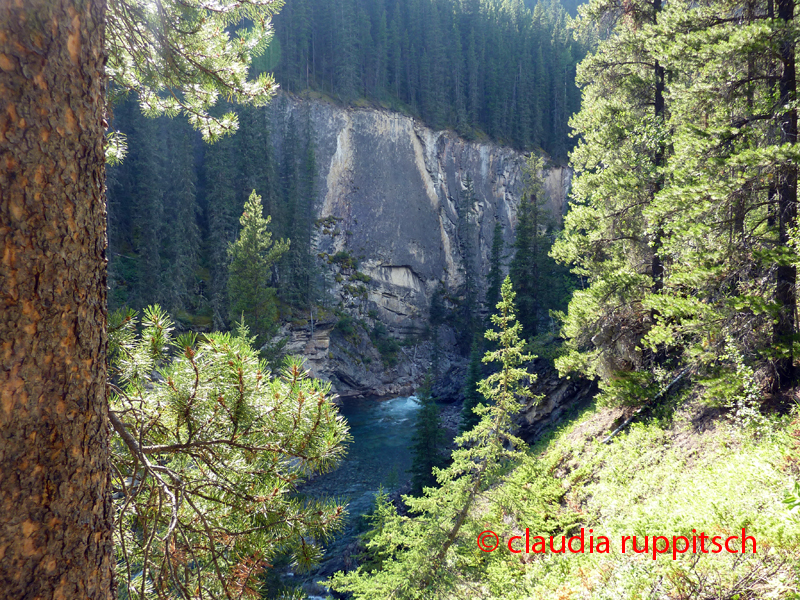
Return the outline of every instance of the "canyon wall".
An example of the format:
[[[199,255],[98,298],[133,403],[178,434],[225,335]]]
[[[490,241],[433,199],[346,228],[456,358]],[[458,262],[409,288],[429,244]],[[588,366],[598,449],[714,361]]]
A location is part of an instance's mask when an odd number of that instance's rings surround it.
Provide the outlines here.
[[[500,222],[507,251],[512,244],[521,189],[523,154],[496,144],[463,140],[451,131],[433,131],[405,114],[367,108],[345,108],[326,101],[301,99],[282,94],[270,106],[274,142],[280,147],[288,119],[294,119],[297,128],[307,127],[314,139],[317,170],[315,207],[317,219],[331,218],[327,227],[318,227],[314,242],[317,252],[323,256],[353,257],[358,263],[359,280],[354,282],[343,276],[330,283],[334,293],[355,313],[377,315],[393,335],[401,337],[422,332],[426,328],[432,294],[442,282],[447,292],[457,295],[464,282],[465,268],[478,272],[478,287],[484,290],[495,221]],[[547,195],[547,211],[555,223],[564,215],[571,173],[566,167],[552,166],[543,173]],[[474,183],[475,202],[466,207],[465,185],[468,175]],[[464,257],[462,236],[471,234],[472,256]],[[459,222],[472,225],[459,231]]]

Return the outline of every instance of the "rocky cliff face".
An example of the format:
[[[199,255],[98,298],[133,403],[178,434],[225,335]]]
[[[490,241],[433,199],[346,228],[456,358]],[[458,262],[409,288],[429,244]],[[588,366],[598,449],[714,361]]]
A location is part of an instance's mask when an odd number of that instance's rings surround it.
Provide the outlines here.
[[[326,286],[332,290],[334,301],[352,315],[354,331],[336,326],[336,317],[314,323],[284,325],[282,337],[289,340],[286,351],[303,355],[313,375],[331,382],[339,396],[391,396],[410,394],[419,386],[430,363],[433,342],[418,340],[419,333],[428,332],[430,303],[434,292],[442,285],[448,295],[460,295],[467,267],[477,274],[478,288],[485,289],[495,222],[500,222],[507,250],[513,242],[522,185],[523,155],[511,149],[490,143],[467,141],[448,131],[434,131],[405,115],[381,110],[342,107],[329,102],[296,98],[283,94],[269,106],[273,141],[280,151],[289,121],[313,135],[317,168],[314,205],[318,225],[313,242],[318,255],[336,275]],[[460,400],[466,360],[458,354],[453,331],[442,325],[436,329],[440,372],[434,392],[442,401]],[[548,213],[557,224],[565,212],[571,173],[567,168],[552,166],[544,174]],[[405,341],[389,362],[370,340],[375,324],[383,324],[389,336]],[[465,192],[468,177],[474,184],[474,202],[468,205]]]
[[[373,315],[387,326],[393,335],[401,337],[422,332],[426,328],[431,297],[441,282],[451,294],[459,292],[467,265],[479,273],[479,281],[488,274],[494,223],[500,222],[507,248],[512,243],[522,182],[521,167],[525,159],[519,152],[493,144],[467,141],[448,131],[434,131],[399,113],[370,109],[346,108],[318,100],[300,100],[285,95],[272,103],[273,132],[281,132],[287,119],[294,117],[297,123],[308,123],[315,142],[317,173],[315,208],[319,219],[329,218],[330,227],[319,227],[314,246],[324,256],[358,260],[358,281],[344,276],[332,284],[336,295],[343,299],[354,313]],[[571,173],[564,167],[552,167],[544,174],[550,211],[556,220],[564,214]],[[462,239],[468,232],[459,230],[459,223],[471,222],[473,256],[464,256]],[[465,183],[468,176],[474,181],[475,202],[467,207],[464,199]]]
[[[597,383],[579,378],[561,378],[555,369],[547,364],[544,360],[536,359],[529,371],[536,374],[536,381],[531,387],[531,392],[536,396],[542,396],[539,400],[525,402],[521,411],[516,417],[518,428],[517,435],[530,444],[538,439],[542,434],[553,427],[571,412],[587,405],[597,393]]]

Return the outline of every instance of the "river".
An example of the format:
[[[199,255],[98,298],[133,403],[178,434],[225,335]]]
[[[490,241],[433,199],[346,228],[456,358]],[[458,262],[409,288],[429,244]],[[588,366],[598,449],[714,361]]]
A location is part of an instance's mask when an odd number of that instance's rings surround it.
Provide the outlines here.
[[[410,477],[408,473],[412,462],[411,446],[418,406],[415,397],[400,397],[391,399],[345,399],[339,411],[347,420],[353,440],[348,446],[346,456],[338,468],[331,472],[318,476],[298,490],[302,494],[313,497],[334,497],[347,505],[348,515],[344,530],[328,547],[322,565],[305,580],[321,579],[320,573],[330,572],[333,566],[340,562],[340,556],[345,547],[353,541],[357,533],[360,517],[372,507],[376,493],[381,486],[388,491],[394,491]]]

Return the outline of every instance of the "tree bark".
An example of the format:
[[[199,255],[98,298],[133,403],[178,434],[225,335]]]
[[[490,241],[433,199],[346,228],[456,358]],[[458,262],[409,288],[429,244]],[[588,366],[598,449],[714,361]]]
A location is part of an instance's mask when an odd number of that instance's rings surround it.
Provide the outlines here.
[[[109,436],[106,399],[106,292],[104,160],[103,144],[105,95],[104,54],[105,0],[1,0],[0,9],[0,360],[0,589],[6,598],[105,599],[115,596],[108,452]]]
[[[792,264],[778,266],[776,281],[776,300],[781,308],[773,330],[773,336],[776,347],[781,349],[783,355],[776,361],[777,383],[780,388],[787,388],[795,383],[795,373],[792,348],[797,304],[796,285],[796,267]],[[796,226],[797,218],[797,166],[790,162],[779,167],[777,180],[778,241],[779,247],[788,247],[790,243],[789,235],[792,228]],[[782,69],[779,87],[781,106],[787,106],[796,99],[795,43],[787,37],[781,44],[781,57]],[[789,109],[779,115],[781,144],[797,144],[798,129],[796,109]],[[778,18],[787,24],[792,21],[795,5],[795,0],[777,0]]]

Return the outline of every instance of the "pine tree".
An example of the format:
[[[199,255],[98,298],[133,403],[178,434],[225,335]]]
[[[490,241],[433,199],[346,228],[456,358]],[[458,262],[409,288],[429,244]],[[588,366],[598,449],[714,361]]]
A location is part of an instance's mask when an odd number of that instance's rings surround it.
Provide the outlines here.
[[[544,160],[534,154],[527,156],[523,169],[524,184],[517,216],[518,220],[514,244],[515,253],[510,266],[510,276],[517,290],[519,313],[519,319],[522,324],[526,337],[531,338],[538,333],[538,322],[544,307],[541,296],[543,287],[542,274],[546,255],[543,231],[543,215],[544,189],[540,174],[544,167]]]
[[[204,220],[206,227],[205,236],[208,246],[205,257],[210,273],[210,302],[213,318],[213,329],[218,330],[226,329],[229,314],[227,252],[228,245],[236,239],[237,223],[237,215],[241,214],[242,205],[236,194],[234,162],[234,141],[229,138],[225,138],[205,149],[203,168],[203,196]]]
[[[269,38],[269,18],[280,5],[272,0],[215,3],[212,11],[201,5],[158,3],[158,7],[127,2],[64,2],[1,3],[0,13],[3,31],[0,48],[3,60],[1,79],[4,121],[0,152],[4,166],[0,178],[4,195],[0,211],[7,260],[2,261],[2,338],[14,341],[14,348],[6,353],[2,377],[5,412],[2,427],[4,462],[0,497],[7,510],[0,536],[4,558],[0,575],[5,595],[105,599],[116,593],[115,562],[110,538],[115,512],[111,505],[111,478],[106,367],[105,156],[120,160],[119,136],[104,137],[110,97],[135,91],[148,113],[173,115],[182,109],[208,140],[236,127],[233,114],[213,120],[208,112],[220,95],[257,103],[267,101],[275,88],[269,77],[247,80],[250,58],[261,51]],[[118,482],[140,493],[136,469]],[[147,534],[135,520],[118,529],[138,536]],[[153,501],[146,510],[163,503],[162,487],[155,483]],[[156,582],[141,576],[139,594]],[[196,571],[214,562],[213,552],[210,558],[192,566]],[[159,459],[151,471],[164,475],[168,473]],[[35,130],[39,138],[34,145],[24,140]],[[180,551],[173,546],[167,555],[176,560]],[[165,586],[158,595],[176,592],[172,586]],[[198,586],[179,593],[194,596]],[[141,563],[126,566],[137,574]],[[235,26],[247,18],[250,27]],[[141,455],[136,466],[149,462]]]
[[[256,0],[245,3],[234,0],[224,0],[213,8],[202,5],[159,6],[159,10],[149,10],[130,0],[120,0],[109,5],[109,16],[106,27],[106,47],[108,51],[108,71],[113,81],[110,91],[112,103],[131,92],[136,93],[143,112],[152,117],[163,115],[173,117],[182,112],[194,128],[199,130],[206,141],[213,141],[238,129],[238,117],[231,111],[220,114],[214,109],[221,97],[242,104],[264,106],[276,93],[277,87],[272,76],[263,72],[249,80],[251,59],[262,54],[272,38],[271,18],[283,4],[272,0]]]
[[[180,311],[192,311],[197,308],[196,283],[196,272],[198,267],[201,242],[198,220],[200,210],[197,200],[197,177],[193,162],[192,133],[187,123],[180,123],[170,130],[168,142],[170,158],[168,183],[165,194],[165,222],[173,225],[166,239],[167,271],[166,294],[167,305],[174,314]]]
[[[294,174],[297,178],[292,187],[296,186],[296,197],[288,207],[293,213],[289,219],[290,227],[288,234],[292,242],[291,247],[287,253],[284,262],[287,267],[281,293],[281,297],[297,306],[310,307],[314,300],[314,264],[311,242],[313,224],[314,204],[316,193],[315,181],[317,173],[314,141],[310,115],[307,114],[303,137],[304,141],[303,149]]]
[[[373,27],[374,31],[375,50],[369,63],[373,72],[372,96],[379,98],[385,98],[388,86],[389,41],[390,35],[388,29],[386,11],[382,1],[380,1],[377,8],[378,14]]]
[[[145,307],[148,298],[157,303],[163,303],[165,299],[164,272],[165,262],[164,258],[166,232],[164,215],[165,205],[164,198],[166,183],[163,161],[159,160],[159,156],[165,154],[164,138],[157,121],[139,116],[136,120],[136,125],[128,139],[133,148],[128,158],[133,176],[131,195],[132,207],[132,239],[136,266],[135,285],[129,297],[130,305],[138,309]]]
[[[736,355],[758,364],[770,360],[776,388],[793,384],[793,363],[796,248],[786,230],[796,221],[796,160],[795,108],[794,42],[785,32],[793,18],[793,5],[764,2],[711,3],[703,7],[655,2],[630,3],[626,15],[579,70],[592,82],[584,89],[584,106],[574,122],[584,137],[572,157],[579,174],[573,185],[577,202],[567,216],[565,233],[553,253],[572,262],[590,286],[575,293],[563,329],[571,353],[556,362],[561,370],[575,369],[600,377],[607,401],[640,403],[655,387],[658,369],[693,370],[713,397],[720,381],[737,379]],[[602,2],[590,4],[588,14],[598,16],[608,7]],[[621,93],[608,94],[613,85]]]
[[[464,398],[459,429],[462,432],[469,431],[480,422],[480,416],[475,410],[480,404],[482,397],[478,390],[478,386],[481,378],[481,358],[480,345],[477,339],[475,339],[471,349],[464,387]]]
[[[496,305],[500,298],[500,291],[502,280],[502,264],[504,245],[502,231],[502,227],[499,221],[496,221],[493,230],[492,244],[490,258],[490,268],[487,279],[486,305],[491,311]]]
[[[333,74],[337,94],[344,100],[355,98],[360,93],[360,76],[356,18],[359,7],[353,0],[343,0],[334,6],[333,54],[335,69]]]
[[[298,214],[298,207],[300,191],[300,178],[299,165],[301,142],[298,135],[297,121],[295,113],[284,110],[283,114],[289,113],[285,123],[280,169],[280,189],[282,193],[282,200],[275,224],[288,235],[293,231]],[[289,101],[282,99],[284,109]],[[287,272],[291,267],[287,265]]]
[[[113,512],[106,395],[106,296],[104,123],[106,113],[106,2],[99,0],[55,2],[0,2],[1,107],[0,144],[0,233],[4,256],[0,264],[0,336],[4,347],[0,383],[2,394],[0,486],[0,548],[0,587],[5,598],[75,598],[103,600],[114,599],[115,563],[111,541]]]
[[[120,311],[110,317],[110,372],[121,387],[111,384],[110,419],[117,437],[113,445],[114,539],[118,562],[117,576],[122,598],[192,597],[199,588],[207,598],[257,595],[260,574],[270,567],[269,560],[279,553],[287,553],[301,568],[317,561],[322,553],[321,542],[342,526],[343,507],[335,502],[300,499],[293,493],[309,474],[333,469],[343,454],[348,429],[330,400],[330,386],[310,378],[300,362],[289,359],[274,378],[260,358],[246,327],[241,324],[234,333],[208,333],[199,341],[194,334],[172,335],[173,323],[158,306],[145,309],[141,324],[132,311]]]
[[[475,33],[474,29],[470,28],[467,43],[466,67],[467,81],[467,112],[469,119],[473,126],[479,123],[480,107],[479,66],[479,59]]]
[[[389,27],[389,39],[388,43],[389,53],[388,63],[389,79],[394,96],[400,99],[403,82],[402,40],[400,30],[401,22],[400,9],[400,3],[396,2]]]
[[[114,165],[108,165],[106,169],[107,206],[108,266],[109,288],[108,303],[111,310],[132,305],[138,292],[136,284],[138,265],[133,236],[135,211],[134,206],[136,173],[131,169],[131,160],[125,160]],[[127,101],[114,108],[113,129],[128,139],[135,120],[144,118],[134,102]]]
[[[439,282],[438,286],[434,291],[431,298],[429,313],[429,320],[431,324],[435,326],[443,324],[447,317],[447,311],[444,302],[446,291],[443,283]]]
[[[228,291],[231,302],[231,318],[243,317],[246,322],[252,325],[254,333],[261,336],[271,333],[274,329],[277,321],[276,292],[274,288],[270,287],[271,267],[289,248],[289,240],[272,241],[272,236],[268,229],[271,217],[264,218],[261,199],[254,190],[247,202],[240,220],[241,230],[237,239],[228,247],[229,264]]]
[[[485,528],[481,519],[472,520],[471,512],[482,489],[499,478],[505,461],[515,458],[524,445],[513,433],[513,415],[520,410],[520,399],[532,397],[527,385],[535,378],[520,366],[532,358],[523,352],[524,341],[520,339],[521,325],[515,320],[514,295],[509,277],[503,281],[498,313],[492,316],[492,322],[497,329],[486,331],[486,338],[497,343],[498,349],[486,353],[482,361],[499,363],[499,370],[482,381],[478,387],[488,404],[478,409],[482,420],[477,426],[457,438],[459,448],[453,452],[451,466],[436,472],[439,488],[427,488],[422,498],[403,497],[415,517],[411,519],[397,515],[386,500],[379,502],[375,527],[367,548],[381,568],[368,572],[362,568],[346,574],[338,573],[329,582],[334,591],[352,593],[356,598],[365,600],[406,599],[428,597],[450,597],[455,586],[466,582],[476,571],[481,558],[475,556],[475,538]]]
[[[276,172],[275,150],[271,134],[271,125],[268,111],[251,107],[243,107],[240,111],[241,130],[235,135],[236,148],[233,160],[238,172],[236,176],[236,195],[240,206],[244,205],[252,190],[258,190],[261,196],[265,212],[273,216],[275,228],[279,226],[279,208],[282,204]],[[224,168],[229,165],[220,165]]]
[[[797,110],[794,105],[796,101],[796,38],[789,33],[794,25],[795,0],[777,0],[777,28],[779,32],[780,56],[779,104],[781,108],[776,115],[779,127],[781,144],[790,155],[798,142],[798,123]],[[796,370],[794,364],[794,341],[796,330],[797,292],[797,265],[782,261],[778,266],[776,277],[776,301],[780,307],[777,320],[773,328],[773,341],[782,351],[776,360],[777,382],[779,387],[788,388],[796,382]],[[793,229],[797,226],[798,208],[798,172],[797,161],[785,158],[778,163],[775,174],[777,184],[778,248],[786,250],[789,246]]]
[[[665,127],[664,70],[653,50],[661,6],[660,0],[637,0],[626,4],[621,15],[603,0],[588,3],[584,17],[587,23],[611,23],[612,29],[579,67],[578,80],[586,82],[581,110],[571,123],[582,138],[570,157],[578,174],[573,181],[573,194],[577,200],[565,219],[565,231],[552,250],[555,258],[574,265],[573,272],[588,279],[588,287],[574,294],[563,329],[569,351],[558,363],[561,369],[573,368],[592,376],[601,375],[603,386],[656,360],[656,353],[643,348],[642,341],[657,315],[644,307],[651,295],[658,294],[663,283],[662,245],[664,224],[650,209],[664,188],[663,173],[668,132]]]
[[[443,467],[446,463],[443,449],[446,441],[445,434],[441,421],[440,411],[432,395],[433,374],[429,371],[416,394],[419,407],[412,444],[412,465],[411,469],[412,479],[412,493],[419,496],[425,487],[430,487],[436,484],[434,469]]]
[[[663,247],[672,260],[660,294],[647,303],[658,315],[657,325],[646,335],[645,343],[671,346],[673,353],[703,376],[736,379],[736,365],[726,357],[731,344],[751,361],[771,360],[776,388],[793,384],[793,362],[796,247],[786,232],[796,218],[795,161],[787,158],[794,153],[793,110],[775,97],[794,98],[796,84],[785,80],[794,78],[793,41],[786,47],[785,26],[793,17],[793,9],[775,19],[774,6],[766,2],[743,2],[731,4],[714,3],[703,11],[666,10],[662,34],[666,40],[660,58],[684,76],[673,76],[667,90],[672,109],[669,124],[675,156],[666,165],[667,186],[657,198],[652,211],[664,224]],[[731,39],[730,45],[719,45],[720,38]]]

